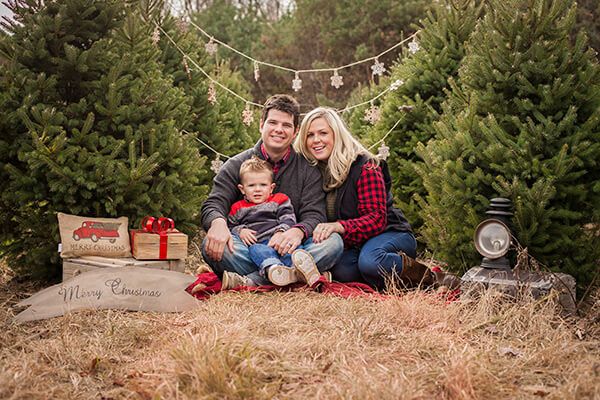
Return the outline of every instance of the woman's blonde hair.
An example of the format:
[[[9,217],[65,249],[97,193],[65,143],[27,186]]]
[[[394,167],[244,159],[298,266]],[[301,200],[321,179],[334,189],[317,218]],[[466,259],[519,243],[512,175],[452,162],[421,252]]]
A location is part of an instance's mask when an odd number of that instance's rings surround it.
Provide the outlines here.
[[[308,160],[311,165],[317,165],[318,161],[312,155],[307,146],[307,140],[308,130],[312,122],[319,118],[323,118],[331,128],[333,132],[333,148],[330,156],[326,164],[326,169],[329,176],[324,181],[324,185],[325,189],[331,189],[339,187],[347,178],[351,165],[359,155],[363,155],[371,159],[375,166],[379,165],[379,159],[363,146],[351,133],[343,120],[334,109],[323,107],[318,107],[306,114],[300,126],[299,133],[296,138],[294,144],[294,149]]]

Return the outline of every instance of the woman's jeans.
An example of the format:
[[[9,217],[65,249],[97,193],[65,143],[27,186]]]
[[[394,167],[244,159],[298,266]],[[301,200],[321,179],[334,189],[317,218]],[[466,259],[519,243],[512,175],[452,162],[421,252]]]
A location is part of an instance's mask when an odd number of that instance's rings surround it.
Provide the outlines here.
[[[230,271],[247,276],[253,280],[257,285],[270,284],[268,280],[260,276],[259,272],[259,266],[253,262],[250,256],[249,248],[236,235],[232,235],[234,251],[231,253],[226,245],[221,261],[215,261],[209,258],[205,252],[205,243],[203,243],[202,250],[202,254],[204,259],[218,276],[221,278],[224,271]],[[343,249],[343,242],[340,234],[334,233],[326,240],[318,244],[313,243],[312,238],[306,239],[298,249],[303,249],[310,253],[314,260],[319,271],[323,272],[331,269],[342,255]]]
[[[342,282],[364,282],[381,291],[385,288],[385,277],[394,274],[400,274],[402,270],[402,257],[397,253],[401,251],[414,259],[416,255],[416,240],[413,234],[409,232],[387,231],[370,239],[359,248],[351,248],[344,251],[340,259],[332,269],[333,279]]]

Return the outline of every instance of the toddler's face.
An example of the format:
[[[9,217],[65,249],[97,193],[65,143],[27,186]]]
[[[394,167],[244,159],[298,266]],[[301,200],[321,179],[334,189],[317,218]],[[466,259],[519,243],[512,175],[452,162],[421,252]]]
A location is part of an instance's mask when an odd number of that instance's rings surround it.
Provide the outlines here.
[[[267,171],[263,172],[247,172],[242,179],[242,183],[237,186],[245,197],[247,201],[257,204],[264,203],[272,193],[276,185],[272,182],[271,173]]]

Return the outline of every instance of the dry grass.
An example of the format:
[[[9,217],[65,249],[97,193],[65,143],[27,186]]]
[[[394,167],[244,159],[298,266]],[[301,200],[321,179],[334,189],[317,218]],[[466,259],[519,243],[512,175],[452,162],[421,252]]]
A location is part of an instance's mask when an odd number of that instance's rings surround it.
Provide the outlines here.
[[[0,267],[0,305],[0,398],[13,399],[122,399],[220,399],[319,398],[364,399],[600,399],[600,321],[597,302],[588,317],[567,321],[558,315],[552,302],[506,302],[489,294],[475,303],[456,302],[448,304],[422,292],[412,292],[385,300],[345,299],[312,293],[224,293],[200,303],[199,311],[179,314],[136,313],[116,311],[81,312],[64,317],[18,325],[11,323],[14,303],[35,291],[33,287],[10,283],[10,272]]]

